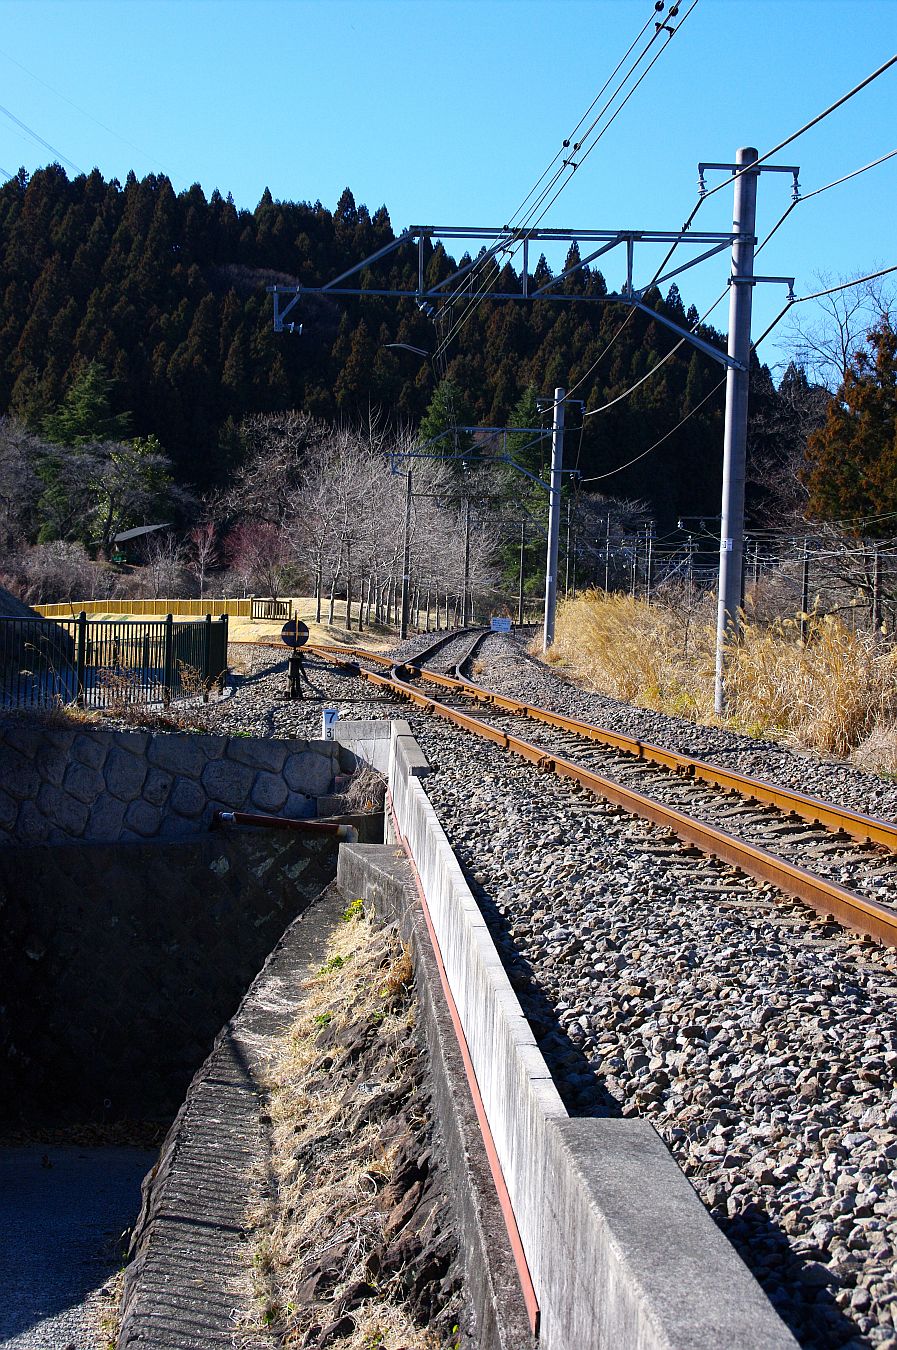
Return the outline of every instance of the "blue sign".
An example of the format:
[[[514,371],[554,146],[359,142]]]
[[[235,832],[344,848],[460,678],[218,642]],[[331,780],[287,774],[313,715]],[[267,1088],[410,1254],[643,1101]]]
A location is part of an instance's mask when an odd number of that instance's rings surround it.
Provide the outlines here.
[[[509,617],[503,617],[493,616],[490,623],[491,631],[505,633],[510,633],[512,625]]]

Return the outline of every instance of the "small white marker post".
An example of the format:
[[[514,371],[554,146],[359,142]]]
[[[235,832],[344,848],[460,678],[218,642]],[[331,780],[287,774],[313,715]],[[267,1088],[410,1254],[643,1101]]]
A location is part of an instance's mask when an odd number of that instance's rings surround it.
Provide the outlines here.
[[[335,740],[335,729],[339,716],[338,710],[334,709],[324,709],[322,712],[322,739],[327,740]]]

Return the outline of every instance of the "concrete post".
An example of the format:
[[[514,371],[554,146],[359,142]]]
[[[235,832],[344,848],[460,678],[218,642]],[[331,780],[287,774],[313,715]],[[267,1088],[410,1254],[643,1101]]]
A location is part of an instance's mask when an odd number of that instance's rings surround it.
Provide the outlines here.
[[[518,588],[518,627],[522,627],[524,620],[524,575],[525,553],[525,520],[521,520],[520,525],[519,583]]]
[[[470,530],[470,498],[465,495],[463,512],[464,528],[464,555],[463,586],[461,612],[461,627],[467,627],[470,618],[469,597]]]
[[[743,600],[743,553],[744,507],[752,299],[757,185],[758,175],[755,171],[736,178],[733,232],[747,237],[733,243],[729,317],[728,354],[745,367],[742,371],[727,367],[724,451],[714,710],[723,714],[726,706],[725,683],[726,644],[729,639],[738,635],[739,613]],[[740,171],[758,158],[756,149],[749,147],[737,150],[736,162]]]
[[[557,591],[557,579],[563,452],[564,412],[565,390],[559,386],[554,392],[554,406],[551,471],[549,502],[549,525],[546,568],[546,584],[543,641],[543,651],[547,650],[554,640]]]
[[[412,470],[407,470],[406,475],[406,493],[403,550],[403,569],[402,582],[400,640],[406,640],[408,633],[409,591],[410,569],[410,540],[412,493]]]

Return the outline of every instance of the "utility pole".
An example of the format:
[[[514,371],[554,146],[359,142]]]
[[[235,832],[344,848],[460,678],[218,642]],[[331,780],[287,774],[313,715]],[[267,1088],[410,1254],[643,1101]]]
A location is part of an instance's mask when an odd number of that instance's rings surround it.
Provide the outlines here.
[[[802,561],[801,594],[800,638],[802,645],[806,645],[808,633],[809,583],[809,554],[808,545],[805,538],[803,548]]]
[[[872,614],[871,612],[873,636],[876,642],[879,640],[881,627],[881,582],[882,572],[880,547],[877,543],[874,547],[873,560]]]
[[[520,543],[519,566],[518,605],[518,627],[522,627],[524,620],[524,573],[525,551],[525,520],[522,519],[520,523]]]
[[[605,551],[605,574],[604,587],[605,595],[607,595],[609,588],[610,541],[611,531],[611,517],[608,513],[606,528]]]
[[[464,529],[464,561],[461,615],[461,627],[467,627],[469,619],[469,570],[470,548],[470,499],[465,494],[463,511]]]
[[[570,554],[571,524],[570,517],[571,511],[569,497],[566,506],[566,532],[565,555],[565,581],[564,590],[565,598],[569,595],[570,583]]]
[[[549,502],[549,524],[546,569],[546,585],[543,642],[543,651],[547,651],[554,639],[557,590],[557,576],[563,455],[564,411],[565,390],[559,386],[554,392],[552,450]]]
[[[403,551],[402,604],[400,631],[400,639],[405,640],[408,636],[409,592],[410,572],[410,541],[412,494],[412,470],[407,470],[406,475],[406,494]]]
[[[733,232],[743,237],[733,243],[730,288],[728,355],[744,368],[727,367],[719,585],[714,702],[716,712],[721,715],[726,708],[725,669],[727,641],[738,637],[739,611],[742,605],[744,508],[751,325],[757,187],[758,173],[747,172],[736,178]],[[736,162],[739,172],[758,159],[757,149],[749,147],[737,150]]]

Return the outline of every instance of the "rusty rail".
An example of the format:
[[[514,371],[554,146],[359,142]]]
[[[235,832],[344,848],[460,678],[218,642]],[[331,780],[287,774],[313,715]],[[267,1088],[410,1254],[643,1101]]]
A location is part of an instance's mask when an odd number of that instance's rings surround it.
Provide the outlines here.
[[[364,670],[356,662],[371,658],[364,650],[315,645],[316,650],[330,654],[338,665],[354,667],[370,683],[393,690],[414,703],[480,737],[506,748],[542,769],[571,780],[616,805],[673,832],[685,841],[750,875],[804,901],[822,915],[832,917],[847,928],[897,947],[897,911],[868,899],[762,849],[566,759],[432,698],[403,679]],[[624,737],[539,709],[539,720],[552,721],[580,734],[595,733],[590,738],[610,744],[621,741],[620,749],[634,746],[666,757],[656,760],[680,772],[686,767],[705,780],[760,800],[758,788],[781,795],[782,809],[796,810],[794,803],[813,809],[813,822],[838,821],[837,828],[844,828],[841,815],[863,826],[862,839],[873,837],[867,827],[873,826],[897,847],[897,827],[851,812],[841,813],[838,808],[701,762]],[[429,682],[524,716],[528,705],[442,674],[420,672]],[[379,664],[392,664],[380,657]]]

